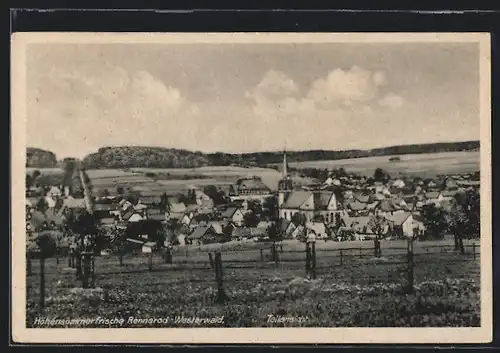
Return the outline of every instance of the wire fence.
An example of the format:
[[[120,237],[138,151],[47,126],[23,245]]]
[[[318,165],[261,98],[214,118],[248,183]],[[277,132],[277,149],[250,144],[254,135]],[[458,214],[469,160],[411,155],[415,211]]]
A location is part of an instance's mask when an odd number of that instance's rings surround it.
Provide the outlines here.
[[[249,282],[249,272],[271,281],[278,276],[290,278],[302,277],[312,280],[321,279],[325,281],[346,282],[354,282],[361,285],[379,282],[399,284],[409,293],[413,292],[415,283],[432,278],[441,279],[452,273],[466,276],[479,274],[480,247],[474,243],[464,245],[463,251],[458,250],[452,245],[423,245],[409,240],[405,246],[375,243],[372,247],[365,243],[360,246],[347,246],[336,248],[325,248],[322,244],[308,243],[290,247],[281,243],[259,244],[250,249],[240,249],[208,247],[192,247],[169,249],[147,253],[115,254],[105,255],[85,253],[78,257],[71,255],[64,257],[40,259],[36,260],[28,258],[28,290],[37,295],[39,307],[43,309],[46,297],[51,295],[55,286],[64,278],[73,278],[70,285],[88,287],[105,286],[109,278],[127,277],[148,274],[162,275],[183,274],[179,279],[192,283],[203,283],[207,288],[211,287],[216,289],[216,301],[222,304],[228,297],[226,289],[239,283]],[[473,265],[467,271],[463,270],[463,263]],[[151,276],[151,285],[159,278]]]

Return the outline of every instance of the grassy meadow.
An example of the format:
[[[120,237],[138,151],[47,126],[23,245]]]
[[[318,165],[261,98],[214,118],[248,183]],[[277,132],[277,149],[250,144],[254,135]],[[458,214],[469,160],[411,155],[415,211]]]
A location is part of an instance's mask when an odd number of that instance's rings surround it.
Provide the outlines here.
[[[383,243],[382,258],[376,260],[370,253],[371,242],[349,243],[317,242],[317,279],[305,279],[304,253],[292,250],[303,250],[305,244],[286,242],[279,264],[269,261],[269,244],[249,243],[239,247],[240,253],[233,253],[237,244],[223,244],[223,285],[229,300],[224,304],[215,303],[216,285],[207,254],[208,247],[191,246],[186,254],[185,248],[178,248],[173,257],[173,264],[165,264],[159,253],[154,255],[153,271],[148,271],[146,254],[129,255],[124,258],[124,266],[120,267],[116,255],[96,257],[96,289],[82,293],[72,269],[67,268],[67,259],[62,259],[58,266],[53,258],[46,261],[46,306],[43,316],[68,318],[115,317],[172,318],[178,315],[204,317],[224,316],[224,322],[215,326],[234,327],[297,326],[318,327],[358,327],[433,326],[437,327],[480,326],[479,296],[479,254],[474,260],[469,247],[467,255],[460,255],[452,251],[424,250],[433,246],[449,247],[449,242],[423,243],[415,248],[415,292],[407,295],[403,290],[406,280],[406,260],[399,249],[404,243]],[[39,265],[35,259],[32,273],[27,282],[28,298],[27,326],[32,328],[35,317],[39,316],[37,301],[39,294]],[[292,323],[268,323],[268,315],[289,315],[306,317],[305,321]],[[343,247],[356,248],[361,246],[366,250],[362,258],[356,250],[340,264],[338,253],[333,250]],[[172,322],[152,325],[156,327],[193,326]],[[128,327],[144,327],[149,325],[124,324]],[[261,261],[259,248],[263,248],[264,257]]]
[[[397,156],[382,156],[363,158],[335,160],[296,162],[291,162],[290,166],[296,168],[321,168],[336,169],[343,168],[348,172],[352,172],[367,176],[372,176],[376,168],[382,168],[394,177],[400,174],[413,175],[421,177],[433,177],[440,174],[452,174],[471,173],[479,170],[480,156],[479,152],[469,151],[463,152],[450,152],[423,154],[402,155],[398,156],[401,160],[392,162],[389,159]]]

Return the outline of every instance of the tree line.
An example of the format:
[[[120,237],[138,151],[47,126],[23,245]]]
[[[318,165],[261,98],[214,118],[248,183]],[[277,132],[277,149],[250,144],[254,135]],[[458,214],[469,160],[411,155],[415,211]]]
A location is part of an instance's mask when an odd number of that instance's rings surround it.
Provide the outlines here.
[[[240,154],[232,154],[220,152],[212,153],[193,152],[189,150],[139,146],[122,146],[120,147],[102,147],[97,152],[88,155],[83,159],[83,163],[86,168],[128,168],[139,167],[162,168],[194,168],[204,166],[228,166],[232,165],[245,166],[252,166],[282,163],[283,151],[246,153]],[[479,150],[479,141],[466,141],[464,142],[420,144],[393,146],[368,150],[348,150],[342,151],[322,150],[292,151],[286,152],[290,162],[325,160],[333,160],[357,158],[377,156],[444,152],[471,151]]]

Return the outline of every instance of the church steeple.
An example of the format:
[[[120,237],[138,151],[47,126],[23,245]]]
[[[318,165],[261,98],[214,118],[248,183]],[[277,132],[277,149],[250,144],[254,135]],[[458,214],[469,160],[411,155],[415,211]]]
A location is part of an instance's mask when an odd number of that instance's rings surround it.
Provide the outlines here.
[[[288,175],[288,167],[286,153],[286,145],[284,149],[283,160],[283,179],[286,179]]]

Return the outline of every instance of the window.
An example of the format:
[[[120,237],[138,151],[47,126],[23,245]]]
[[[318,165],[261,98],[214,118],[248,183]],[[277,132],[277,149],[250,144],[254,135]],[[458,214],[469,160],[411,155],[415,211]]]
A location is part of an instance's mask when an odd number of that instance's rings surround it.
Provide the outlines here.
[[[330,213],[330,222],[334,222],[334,213],[332,213],[334,212]]]

